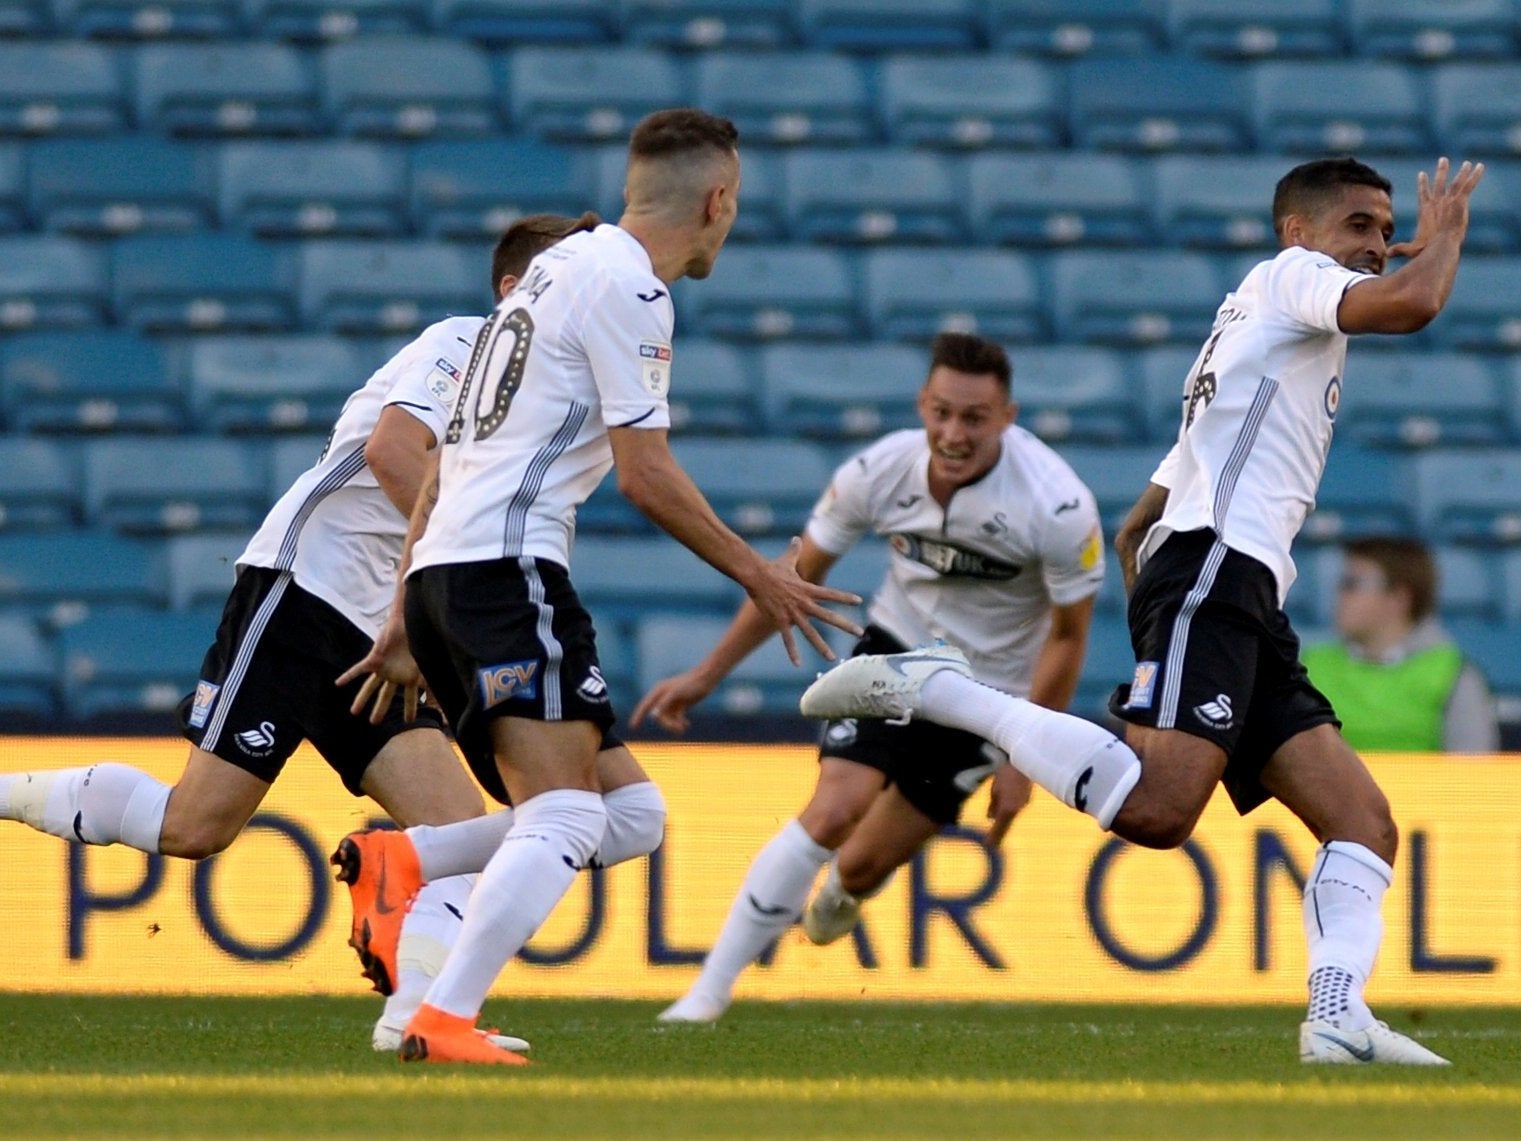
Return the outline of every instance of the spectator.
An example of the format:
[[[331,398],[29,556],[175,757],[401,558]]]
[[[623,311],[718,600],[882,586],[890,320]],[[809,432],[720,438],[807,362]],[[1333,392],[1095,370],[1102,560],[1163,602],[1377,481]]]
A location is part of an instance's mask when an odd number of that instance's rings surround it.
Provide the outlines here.
[[[1336,621],[1339,640],[1308,648],[1302,658],[1314,684],[1327,695],[1342,721],[1342,735],[1356,751],[1443,751],[1465,753],[1495,752],[1500,746],[1495,704],[1484,676],[1441,627],[1436,617],[1437,572],[1429,549],[1418,539],[1380,536],[1349,541],[1337,594]]]

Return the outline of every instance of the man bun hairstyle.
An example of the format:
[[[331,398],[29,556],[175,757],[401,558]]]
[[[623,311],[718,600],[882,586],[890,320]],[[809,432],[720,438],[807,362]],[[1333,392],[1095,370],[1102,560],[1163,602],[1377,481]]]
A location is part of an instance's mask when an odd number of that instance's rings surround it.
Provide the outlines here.
[[[1373,168],[1349,156],[1313,160],[1296,166],[1281,178],[1275,188],[1272,211],[1275,232],[1282,237],[1284,223],[1290,215],[1311,216],[1323,207],[1346,186],[1370,186],[1392,195],[1392,183]]]
[[[596,213],[588,211],[578,218],[546,213],[525,216],[512,224],[501,236],[494,249],[492,259],[492,286],[493,294],[504,276],[522,277],[534,257],[571,234],[591,230],[601,224],[601,218]]]
[[[694,108],[673,108],[653,112],[638,122],[630,137],[629,154],[631,159],[662,159],[708,150],[726,156],[738,150],[738,131],[731,120]]]
[[[1010,395],[1012,368],[1008,355],[1001,346],[987,339],[964,333],[947,332],[936,335],[931,344],[931,371],[937,367],[947,367],[957,371],[976,375],[989,374],[994,375],[1005,395]]]

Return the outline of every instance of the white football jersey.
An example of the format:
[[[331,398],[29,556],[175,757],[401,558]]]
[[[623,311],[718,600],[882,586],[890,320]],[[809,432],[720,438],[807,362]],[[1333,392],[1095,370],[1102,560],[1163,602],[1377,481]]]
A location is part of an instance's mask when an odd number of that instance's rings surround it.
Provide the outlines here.
[[[290,570],[300,587],[329,603],[368,635],[378,633],[395,591],[395,578],[408,522],[380,487],[364,458],[364,448],[385,407],[399,405],[429,428],[436,441],[441,441],[484,317],[450,317],[431,326],[387,362],[348,398],[320,457],[279,499],[240,557],[237,564]]]
[[[1341,397],[1348,337],[1340,330],[1336,313],[1346,290],[1369,277],[1344,267],[1327,254],[1292,246],[1254,267],[1218,309],[1211,334],[1185,381],[1179,438],[1151,480],[1171,490],[1163,514],[1147,535],[1139,556],[1142,562],[1173,532],[1213,527],[1225,545],[1265,563],[1277,578],[1280,606],[1297,574],[1289,548],[1315,502]]]
[[[576,511],[612,466],[608,427],[667,428],[674,313],[668,287],[656,277],[644,247],[628,232],[607,223],[590,232],[575,233],[536,257],[513,292],[503,299],[482,331],[445,436],[440,473],[440,495],[427,528],[414,549],[413,568],[523,556],[542,557],[568,567]]]
[[[1051,605],[1070,605],[1097,593],[1104,574],[1104,547],[1095,498],[1063,459],[1026,430],[1013,425],[1003,433],[1000,459],[983,478],[956,491],[945,510],[931,497],[928,484],[929,446],[923,429],[891,433],[842,464],[809,520],[806,533],[821,548],[838,556],[870,531],[888,538],[890,569],[868,608],[868,619],[910,647],[940,637],[966,651],[977,679],[1019,697],[1028,695],[1036,659],[1049,630]]]

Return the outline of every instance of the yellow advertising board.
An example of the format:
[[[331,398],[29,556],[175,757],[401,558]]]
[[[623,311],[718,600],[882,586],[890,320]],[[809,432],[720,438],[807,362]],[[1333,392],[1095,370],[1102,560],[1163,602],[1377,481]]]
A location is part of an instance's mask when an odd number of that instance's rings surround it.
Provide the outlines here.
[[[816,949],[794,928],[740,984],[741,997],[1159,1001],[1300,1001],[1305,987],[1299,887],[1316,847],[1300,823],[1274,804],[1240,819],[1222,794],[1211,804],[1190,844],[1176,852],[1149,852],[1114,840],[1039,792],[998,853],[980,843],[983,795],[969,806],[961,829],[941,836],[871,905],[856,937]],[[0,910],[6,930],[3,990],[354,994],[364,988],[345,942],[349,904],[324,861],[338,838],[378,814],[373,804],[349,797],[315,754],[304,749],[293,758],[249,831],[222,856],[196,866],[121,849],[71,846],[17,824],[0,824]],[[585,876],[498,985],[501,994],[670,998],[684,990],[720,926],[752,856],[805,803],[815,776],[814,753],[807,746],[639,745],[638,756],[665,792],[670,811],[666,843],[655,857]],[[1521,760],[1384,757],[1370,762],[1403,829],[1401,853],[1385,907],[1386,941],[1369,995],[1373,1003],[1511,1003],[1521,990]],[[0,772],[121,760],[173,781],[187,751],[180,740],[0,739]]]

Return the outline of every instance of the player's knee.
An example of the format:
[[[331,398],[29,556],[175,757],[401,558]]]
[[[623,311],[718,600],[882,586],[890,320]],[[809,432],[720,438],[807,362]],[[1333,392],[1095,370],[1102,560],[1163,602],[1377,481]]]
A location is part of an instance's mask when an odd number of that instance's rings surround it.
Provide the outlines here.
[[[800,819],[804,827],[814,841],[823,847],[833,850],[838,848],[848,839],[864,813],[863,809],[849,802],[830,801],[822,803],[815,802],[810,804]]]
[[[894,869],[884,859],[874,858],[873,852],[861,855],[841,857],[838,866],[838,873],[841,886],[852,895],[860,898],[872,894],[883,884]]]
[[[1132,796],[1126,803],[1110,829],[1120,837],[1143,847],[1166,850],[1179,847],[1193,834],[1200,812],[1191,805],[1185,805],[1157,799],[1142,799]]]
[[[210,821],[197,821],[184,825],[172,825],[167,818],[160,836],[159,849],[161,854],[194,861],[204,860],[227,849],[238,834],[238,830],[225,827]]]

